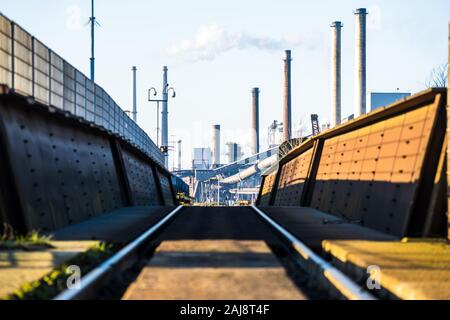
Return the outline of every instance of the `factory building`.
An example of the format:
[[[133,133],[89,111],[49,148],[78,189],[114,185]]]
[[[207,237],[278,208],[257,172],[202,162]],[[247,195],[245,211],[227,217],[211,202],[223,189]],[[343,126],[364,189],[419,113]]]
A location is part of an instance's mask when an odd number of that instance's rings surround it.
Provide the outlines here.
[[[241,159],[241,158],[243,154],[240,145],[234,142],[229,142],[227,143],[226,144],[226,153],[228,161],[228,164],[235,162]]]
[[[207,147],[209,148],[199,147],[201,148],[194,148],[193,151],[193,158],[192,162],[194,171],[195,170],[207,170],[211,168],[212,164],[212,153],[211,148]]]

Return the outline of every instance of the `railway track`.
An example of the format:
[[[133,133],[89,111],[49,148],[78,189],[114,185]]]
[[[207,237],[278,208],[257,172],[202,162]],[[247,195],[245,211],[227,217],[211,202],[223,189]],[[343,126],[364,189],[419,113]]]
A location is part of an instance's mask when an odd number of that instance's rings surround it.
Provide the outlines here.
[[[144,232],[137,238],[124,247],[97,267],[89,272],[87,275],[81,278],[80,288],[74,289],[67,289],[54,298],[54,300],[67,300],[88,299],[94,297],[96,293],[101,287],[105,285],[114,272],[117,272],[126,266],[130,266],[139,254],[144,249],[148,247],[149,243],[157,233],[161,231],[167,224],[182,208],[182,206],[178,206],[166,215],[159,221]]]
[[[178,206],[137,238],[83,277],[79,289],[67,289],[54,298],[57,300],[68,300],[91,299],[96,298],[101,289],[107,287],[114,276],[122,273],[149,255],[146,249],[153,244],[166,241],[188,239],[194,241],[209,239],[217,239],[260,240],[273,243],[277,241],[281,243],[288,255],[289,260],[296,266],[298,272],[309,278],[308,287],[313,283],[315,287],[329,296],[317,295],[326,298],[338,298],[364,300],[376,299],[369,292],[365,290],[307,246],[257,207],[245,207],[235,208],[213,207],[203,208]],[[279,256],[273,249],[274,255]]]

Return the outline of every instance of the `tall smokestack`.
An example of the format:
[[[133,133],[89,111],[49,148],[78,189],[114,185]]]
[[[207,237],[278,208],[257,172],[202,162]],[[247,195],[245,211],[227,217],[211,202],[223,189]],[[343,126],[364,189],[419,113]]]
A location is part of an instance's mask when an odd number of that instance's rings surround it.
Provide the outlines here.
[[[256,154],[259,153],[259,88],[255,87],[252,91],[252,154]]]
[[[133,98],[132,105],[133,103],[132,115],[132,119],[135,121],[133,122],[137,122],[137,106],[136,87],[136,73],[137,69],[136,66],[134,66],[132,67],[133,77]]]
[[[331,99],[332,111],[331,126],[333,127],[341,123],[341,29],[344,25],[339,21],[335,21],[331,24],[332,30],[332,76]]]
[[[291,139],[291,53],[290,49],[285,51],[286,56],[284,66],[284,94],[283,115],[283,142]]]
[[[214,125],[212,126],[213,132],[212,142],[213,144],[213,167],[217,167],[220,163],[220,125]]]
[[[355,95],[354,116],[355,118],[361,115],[366,113],[366,18],[367,12],[365,8],[360,8],[355,10],[356,22],[356,27],[355,38],[356,42],[355,53]]]

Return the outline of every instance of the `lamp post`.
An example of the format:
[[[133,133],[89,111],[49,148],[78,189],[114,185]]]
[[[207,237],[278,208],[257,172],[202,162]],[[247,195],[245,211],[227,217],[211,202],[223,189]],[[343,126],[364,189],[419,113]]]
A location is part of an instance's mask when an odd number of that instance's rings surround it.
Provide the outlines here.
[[[157,94],[157,90],[153,87],[151,87],[148,91],[148,101],[157,103],[157,139],[156,143],[158,147],[160,147],[161,151],[163,152],[166,157],[168,153],[168,146],[159,146],[159,130],[160,132],[159,125],[159,102],[164,103],[168,101],[168,97],[169,92],[173,92],[172,93],[171,97],[175,99],[176,95],[174,88],[168,86],[170,85],[168,83],[164,89],[163,87],[163,98],[161,99],[152,99],[152,95],[154,98]],[[164,97],[167,97],[167,98],[164,99]]]

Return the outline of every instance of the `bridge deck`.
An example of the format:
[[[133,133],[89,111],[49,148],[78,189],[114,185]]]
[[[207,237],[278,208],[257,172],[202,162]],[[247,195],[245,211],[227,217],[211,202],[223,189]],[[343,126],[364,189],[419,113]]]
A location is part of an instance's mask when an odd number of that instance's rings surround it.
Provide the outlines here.
[[[65,227],[51,233],[53,239],[58,240],[100,240],[112,243],[125,243],[135,238],[147,228],[160,219],[172,209],[172,206],[137,206],[135,207],[124,207],[79,223]]]
[[[322,241],[327,240],[363,240],[386,241],[400,240],[399,238],[367,228],[355,222],[347,221],[340,217],[334,216],[309,207],[262,207],[260,208],[298,238],[306,243],[310,247],[316,251],[322,251]]]
[[[124,299],[305,299],[304,295],[289,278],[280,262],[273,254],[267,244],[279,242],[272,231],[257,218],[250,208],[212,208],[190,207],[184,209],[160,236],[158,241],[162,241],[156,253],[124,295]]]

